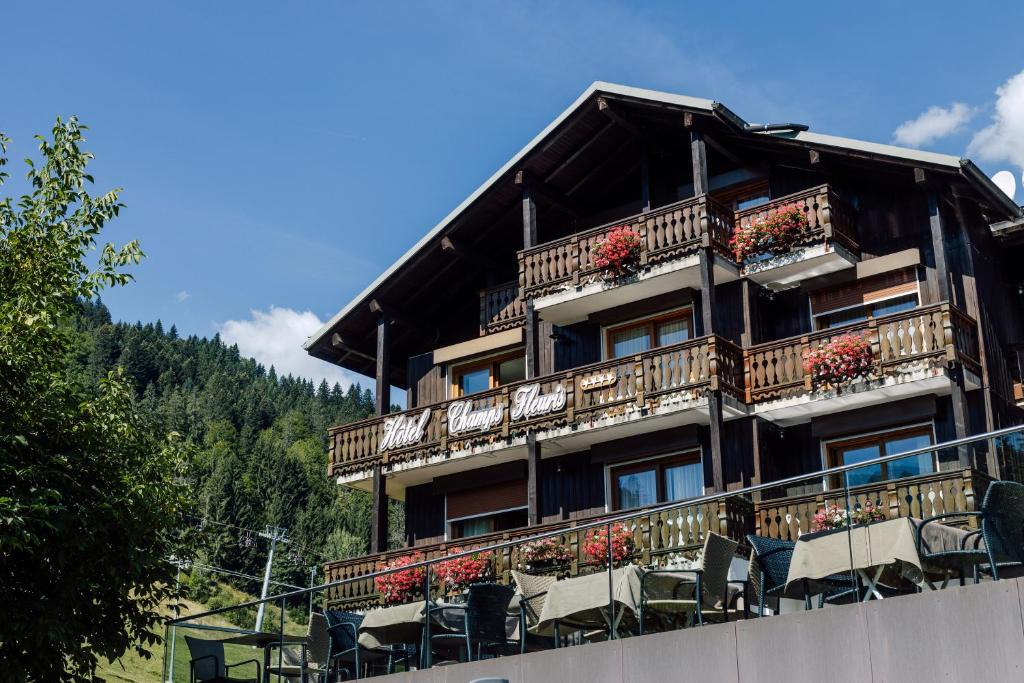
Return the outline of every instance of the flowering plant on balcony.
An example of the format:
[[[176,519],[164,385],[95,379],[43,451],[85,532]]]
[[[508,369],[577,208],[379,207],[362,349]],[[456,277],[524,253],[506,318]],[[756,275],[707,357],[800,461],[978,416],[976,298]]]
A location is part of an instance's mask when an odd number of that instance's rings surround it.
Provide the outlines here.
[[[493,564],[493,552],[479,552],[442,561],[436,565],[436,573],[438,577],[449,592],[463,589],[471,584],[486,581],[492,579],[494,575]],[[454,555],[463,552],[462,548],[453,548],[449,552]]]
[[[605,239],[598,243],[594,251],[593,262],[597,267],[605,270],[607,274],[613,277],[620,277],[636,271],[639,265],[641,249],[641,237],[639,233],[626,226],[618,226],[610,230]]]
[[[520,561],[529,568],[568,563],[573,559],[569,548],[554,537],[550,537],[525,543],[520,547]]]
[[[805,371],[812,376],[813,382],[835,386],[868,374],[872,365],[873,356],[870,342],[865,335],[847,334],[836,338],[809,352],[805,362]]]
[[[585,538],[583,545],[583,551],[586,557],[599,564],[606,565],[607,561],[609,545],[607,527],[603,526],[588,533]],[[613,562],[620,562],[632,555],[635,549],[632,532],[625,524],[617,523],[611,526],[611,553]]]
[[[847,527],[848,523],[852,525],[860,525],[886,520],[886,514],[879,506],[872,502],[868,502],[848,515],[847,509],[835,505],[820,509],[815,515],[813,531],[822,531]]]
[[[423,585],[426,574],[426,567],[417,567],[396,571],[375,577],[374,581],[376,589],[381,595],[384,603],[389,605],[407,603],[412,601]],[[418,552],[414,552],[409,555],[397,558],[386,565],[385,569],[396,569],[423,561],[423,555]]]
[[[808,221],[804,212],[798,206],[790,206],[771,213],[745,227],[737,227],[733,233],[729,245],[739,262],[753,256],[763,254],[783,254],[792,247],[800,233],[808,227]]]

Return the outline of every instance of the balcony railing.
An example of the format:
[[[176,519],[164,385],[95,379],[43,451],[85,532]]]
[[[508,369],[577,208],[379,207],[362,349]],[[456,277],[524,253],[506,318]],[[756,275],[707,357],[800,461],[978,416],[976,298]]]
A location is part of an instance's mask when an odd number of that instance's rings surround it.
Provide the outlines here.
[[[743,542],[745,535],[752,532],[753,506],[746,498],[734,496],[695,504],[683,502],[670,509],[651,512],[640,510],[624,524],[633,531],[634,557],[644,565],[661,564],[674,555],[698,550],[709,531]],[[394,559],[419,551],[425,559],[443,557],[453,548],[468,550],[523,538],[568,526],[556,540],[568,549],[571,559],[559,568],[570,575],[592,572],[596,567],[584,554],[583,547],[587,532],[573,530],[575,525],[600,519],[604,516],[596,516],[570,523],[560,522],[522,528],[517,530],[477,536],[468,539],[426,545],[330,563],[325,568],[327,582],[353,579],[376,572]],[[346,583],[328,595],[328,603],[354,609],[376,605],[380,598],[371,579]],[[510,581],[509,570],[523,566],[519,546],[510,546],[497,551],[494,564],[497,579],[505,584]]]
[[[741,229],[763,220],[773,213],[792,207],[797,207],[803,211],[808,221],[808,226],[801,233],[794,246],[798,247],[814,245],[826,241],[831,241],[841,246],[852,254],[859,254],[856,232],[856,222],[853,209],[829,185],[825,184],[782,197],[760,206],[740,211],[735,214],[734,224]]]
[[[520,296],[518,283],[510,282],[480,291],[480,336],[516,328],[523,325],[525,318],[525,300]]]
[[[529,297],[538,297],[571,286],[586,284],[601,277],[601,269],[594,262],[596,247],[614,227],[627,226],[641,235],[640,264],[642,268],[693,254],[703,245],[711,246],[724,255],[728,254],[728,243],[732,228],[732,212],[706,196],[692,198],[578,233],[519,252],[520,289]]]
[[[533,432],[573,424],[588,425],[632,411],[657,408],[666,399],[699,399],[709,390],[722,390],[740,400],[742,396],[742,350],[728,341],[711,335],[639,354],[585,366],[406,411],[336,427],[329,430],[330,459],[329,472],[333,476],[364,472],[375,464],[392,464],[427,459],[445,452],[482,448]]]
[[[871,343],[873,362],[869,377],[876,379],[889,377],[905,369],[927,368],[951,361],[960,361],[969,369],[977,373],[979,365],[977,326],[970,317],[948,304],[935,304],[855,324],[758,345],[744,350],[745,400],[749,404],[810,394],[815,388],[811,376],[805,369],[804,363],[810,352],[843,335],[865,335]]]
[[[859,486],[850,488],[850,505],[855,508],[871,502],[883,509],[889,519],[905,517],[923,518],[946,513],[977,511],[992,478],[979,470],[965,469],[917,476]],[[844,509],[847,503],[844,491],[840,490],[775,499],[754,503],[757,535],[794,541],[802,534],[814,530],[814,516],[820,509],[836,505]],[[973,527],[977,525],[976,517],[963,518],[962,523]]]

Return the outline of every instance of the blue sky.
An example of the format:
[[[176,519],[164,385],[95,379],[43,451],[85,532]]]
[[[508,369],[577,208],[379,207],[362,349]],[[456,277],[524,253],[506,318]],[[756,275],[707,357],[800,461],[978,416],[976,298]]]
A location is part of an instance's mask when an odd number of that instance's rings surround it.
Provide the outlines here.
[[[994,125],[971,149],[988,173],[1009,168],[1019,183],[1024,159],[1024,92],[1024,49],[1019,46],[1024,4],[921,2],[915,9],[892,2],[755,4],[746,10],[734,3],[496,2],[418,3],[177,2],[14,3],[5,6],[0,127],[14,138],[13,160],[33,153],[32,133],[48,130],[55,115],[77,114],[89,127],[98,189],[122,185],[127,209],[106,233],[115,242],[138,237],[148,257],[136,271],[137,283],[103,297],[117,319],[174,322],[181,332],[208,335],[221,331],[252,356],[298,373],[344,378],[324,363],[303,358],[296,341],[345,304],[596,79],[719,99],[749,121],[800,121],[817,131],[890,143],[903,123],[899,139],[939,151],[963,155],[979,131]]]

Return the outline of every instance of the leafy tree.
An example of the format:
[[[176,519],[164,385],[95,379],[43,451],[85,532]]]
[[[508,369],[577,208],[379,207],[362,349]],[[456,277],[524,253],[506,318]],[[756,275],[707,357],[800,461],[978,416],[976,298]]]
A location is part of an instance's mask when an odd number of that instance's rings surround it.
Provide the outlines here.
[[[109,371],[100,381],[77,369],[90,358],[111,355],[108,343],[82,356],[74,323],[81,312],[79,300],[92,300],[103,287],[125,285],[132,277],[123,269],[143,257],[137,242],[102,246],[97,257],[89,257],[105,224],[121,210],[117,190],[94,196],[87,189],[94,179],[85,170],[93,155],[81,149],[84,128],[73,118],[55,123],[50,140],[39,136],[40,166],[27,159],[29,190],[15,202],[11,197],[0,198],[0,587],[0,679],[16,681],[92,680],[98,658],[117,659],[132,645],[144,649],[157,643],[158,605],[171,594],[174,573],[167,557],[183,550],[179,523],[187,507],[186,491],[179,483],[184,452],[177,439],[157,436],[138,406],[133,388],[119,370]],[[92,325],[110,326],[104,310],[93,309]],[[0,136],[0,167],[6,164],[7,137]]]

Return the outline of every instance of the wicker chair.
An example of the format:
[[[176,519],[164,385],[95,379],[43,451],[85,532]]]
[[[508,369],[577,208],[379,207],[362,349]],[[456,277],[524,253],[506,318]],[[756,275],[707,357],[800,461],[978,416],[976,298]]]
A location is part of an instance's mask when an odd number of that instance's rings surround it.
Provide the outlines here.
[[[691,569],[658,569],[645,572],[641,579],[640,603],[638,616],[640,633],[644,634],[645,611],[680,612],[693,613],[693,622],[703,626],[705,613],[719,613],[728,621],[729,607],[729,570],[739,543],[709,531],[706,536],[699,567]],[[671,596],[656,595],[650,598],[648,586],[660,577],[667,576],[681,579],[693,575],[695,582],[679,580],[674,584]],[[692,586],[692,594],[688,596],[682,593]]]
[[[450,652],[454,648],[465,654],[466,661],[479,660],[486,651],[501,652],[511,652],[506,623],[507,612],[515,590],[509,586],[492,583],[482,583],[470,585],[466,605],[431,606],[426,621],[427,628],[425,641],[430,645],[425,653],[428,668],[432,662],[435,646],[440,651]],[[430,634],[430,626],[434,613],[459,609],[463,616],[462,629],[453,632]]]
[[[190,653],[190,683],[257,683],[262,680],[260,663],[256,658],[232,664],[226,664],[224,646],[222,642],[185,636],[185,640]],[[240,678],[228,676],[230,669],[249,664],[255,665],[257,675],[253,678]]]
[[[404,652],[391,648],[367,648],[358,643],[358,632],[363,620],[363,615],[339,610],[327,610],[325,614],[330,642],[328,661],[328,669],[358,679],[364,676],[369,668],[385,668],[387,673],[391,673],[395,658],[404,656]]]
[[[759,601],[758,616],[765,616],[766,599],[771,598],[778,600],[786,589],[789,568],[795,546],[795,542],[754,535],[749,535],[745,538],[753,550],[752,560],[756,560],[756,569],[750,576],[756,575]],[[821,580],[826,589],[819,597],[819,607],[828,602],[856,593],[856,583],[852,576],[844,574],[836,574]],[[804,597],[806,610],[811,608],[809,587],[805,581]],[[776,602],[776,613],[778,613],[778,602]]]
[[[962,582],[967,569],[971,569],[977,582],[979,568],[989,572],[994,580],[999,580],[999,567],[1024,566],[1024,484],[998,480],[989,485],[979,511],[947,513],[927,518],[917,527],[917,546],[919,557],[924,561],[927,570],[958,571]],[[980,529],[964,536],[959,549],[948,551],[930,552],[921,532],[930,523],[950,517],[980,517]],[[979,547],[979,541],[984,541],[984,547]]]
[[[319,613],[312,613],[307,628],[308,643],[306,652],[305,673],[308,680],[326,683],[328,676],[328,663],[330,659],[331,641],[326,615]],[[285,662],[280,666],[274,665],[266,667],[268,673],[285,679],[299,681],[303,673],[301,655],[295,655],[294,648],[286,646],[282,658]]]
[[[520,619],[519,632],[521,653],[537,651],[547,649],[554,644],[547,639],[530,633],[530,629],[537,625],[545,602],[548,590],[557,579],[553,576],[541,576],[528,574],[512,569],[511,574],[520,594],[519,607]]]

